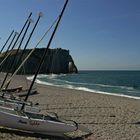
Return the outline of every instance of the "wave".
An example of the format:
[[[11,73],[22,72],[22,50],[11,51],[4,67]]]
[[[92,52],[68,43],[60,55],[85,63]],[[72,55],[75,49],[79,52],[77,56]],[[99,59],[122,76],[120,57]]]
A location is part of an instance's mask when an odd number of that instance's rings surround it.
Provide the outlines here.
[[[92,83],[82,82],[77,82],[65,80],[64,78],[62,79],[59,78],[69,76],[69,74],[58,74],[60,75],[56,74],[51,74],[47,75],[43,74],[39,74],[37,77],[37,78],[42,79],[46,78],[50,80],[53,80],[55,82],[60,82],[73,85],[80,85],[84,86],[82,85],[87,86],[95,86],[109,88],[115,88],[116,90],[116,88],[120,89],[124,89],[130,91],[135,90],[133,89],[137,89],[136,88],[128,86],[121,86],[115,85],[101,84]],[[76,74],[71,74],[71,76],[74,75]]]
[[[58,77],[62,77],[63,75],[63,77],[67,75],[68,74],[59,74],[61,75],[55,74],[50,74],[48,75],[44,74],[41,74],[37,75],[37,78],[40,78],[38,79],[43,78],[52,79],[56,79]],[[32,80],[34,76],[33,74],[32,76],[28,76],[27,78],[28,80]]]
[[[44,74],[40,74],[36,77],[39,78],[46,78],[46,77],[50,79],[53,79],[59,77],[66,76],[68,74],[47,74],[49,75]]]
[[[54,86],[54,85],[48,82],[44,82],[37,79],[36,78],[36,83],[46,85]]]
[[[59,85],[61,84],[55,84],[47,82],[42,81],[38,79],[36,79],[36,83],[42,84],[45,85],[54,86],[59,87],[72,89],[84,91],[94,93],[104,94],[109,95],[117,96],[121,97],[125,97],[135,99],[140,99],[140,97],[133,96],[125,95],[121,93],[114,93],[106,92],[98,90],[96,90],[84,87],[77,86],[77,87],[72,85],[66,84],[61,85],[63,84]],[[32,81],[33,77],[34,76],[29,76],[31,77],[27,77],[27,79]],[[109,86],[111,85],[107,85],[97,84],[96,85],[105,86]],[[128,88],[123,86],[122,86],[122,88],[131,89],[133,88],[129,87]],[[39,77],[43,76],[44,78],[44,75],[39,75]],[[74,83],[72,82],[67,82],[70,83]],[[110,86],[113,87],[115,86]]]
[[[140,97],[132,96],[126,95],[119,93],[113,93],[105,92],[97,90],[95,90],[83,87],[75,87],[72,89],[85,91],[89,92],[102,94],[111,95],[115,96],[124,97],[135,99],[140,99]]]
[[[53,74],[47,75],[41,74],[36,77],[40,79],[41,78],[45,78],[50,79],[57,82],[60,82],[68,84],[77,85],[92,86],[96,86],[110,88],[116,88],[121,89],[119,88],[129,90],[134,90],[134,88],[133,87],[125,86],[118,86],[114,85],[100,84],[91,83],[81,82],[74,82],[62,79],[58,79],[56,78],[67,76],[67,74],[62,74],[56,75],[58,74]]]
[[[105,87],[110,88],[108,87],[114,88],[118,88],[130,90],[134,90],[134,88],[133,87],[123,86],[108,85],[106,84],[98,84],[88,83],[82,82],[84,83],[78,82],[72,82],[62,79],[63,80],[59,79],[55,79],[60,76],[61,77],[62,76],[66,76],[66,74],[60,75],[53,74],[49,75],[45,75],[41,74],[36,77],[40,79],[41,78],[46,78],[47,77],[49,79],[53,79],[55,81],[61,82],[74,85],[83,85],[94,86]],[[33,76],[31,76],[26,78],[29,80],[32,80],[33,78]]]
[[[32,81],[34,77],[35,76],[30,76],[26,77],[28,80]]]

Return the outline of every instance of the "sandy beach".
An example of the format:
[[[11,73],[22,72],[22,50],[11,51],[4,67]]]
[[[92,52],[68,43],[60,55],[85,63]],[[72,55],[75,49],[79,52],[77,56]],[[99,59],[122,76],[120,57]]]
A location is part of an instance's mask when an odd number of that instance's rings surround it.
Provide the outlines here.
[[[38,84],[34,84],[39,94],[36,94],[29,97],[29,100],[35,103],[39,103],[39,107],[43,113],[47,114],[47,112],[53,112],[57,113],[59,117],[69,120],[71,119],[75,121],[79,124],[87,128],[92,132],[91,139],[94,140],[140,140],[140,100],[133,99],[124,97],[120,97],[108,95],[105,95],[97,93],[93,93],[77,90],[68,89]],[[0,130],[0,139],[9,140],[9,139],[14,140],[16,139],[21,140],[25,139],[30,140],[36,140],[40,139],[51,140],[65,140],[65,138],[61,138],[45,136],[34,135],[23,132],[18,131],[1,127]],[[11,83],[10,87],[22,85],[25,90],[30,82],[25,80],[25,76],[16,76]],[[1,78],[2,80],[2,75]]]

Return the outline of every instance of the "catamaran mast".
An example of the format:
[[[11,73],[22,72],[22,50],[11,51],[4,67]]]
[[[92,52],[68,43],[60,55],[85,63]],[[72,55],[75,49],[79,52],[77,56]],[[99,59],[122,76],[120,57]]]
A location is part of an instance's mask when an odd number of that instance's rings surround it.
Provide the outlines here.
[[[33,12],[31,12],[28,17],[20,32],[13,46],[15,46],[17,42],[19,39],[19,38],[21,35],[28,22],[30,17],[31,17],[32,13]]]
[[[16,58],[20,49],[24,39],[30,26],[31,22],[32,21],[28,19],[29,21],[24,33],[21,40],[19,45],[17,49],[16,50],[14,57],[14,58],[11,63],[10,66],[10,71],[9,69],[8,73],[11,71],[12,72],[14,65],[14,64],[16,60]]]
[[[19,63],[22,58],[28,44],[36,28],[39,21],[42,16],[42,14],[40,11],[39,16],[31,32],[27,41],[21,54],[18,60],[16,65],[15,70],[11,71],[13,72],[12,75],[18,66],[19,64]],[[7,89],[10,83],[10,81],[6,86],[5,88]],[[11,65],[14,66],[14,65],[15,64]],[[16,56],[15,55],[15,57],[16,57]],[[13,70],[13,67],[12,68]]]
[[[44,61],[44,60],[49,48],[55,34],[59,24],[64,12],[68,2],[68,0],[66,0],[66,1],[62,10],[59,16],[59,18],[57,22],[53,32],[51,36],[45,51],[41,59],[38,67],[35,74],[32,82],[29,89],[25,99],[23,100],[26,102],[29,96],[31,91],[36,79],[39,72]],[[25,103],[23,103],[21,109],[22,111],[24,109]]]
[[[11,46],[17,34],[16,31],[7,49],[5,53],[4,54],[3,59],[5,59],[5,57],[6,57]],[[0,65],[0,73],[2,71],[3,65]],[[3,61],[3,60],[2,59],[2,61]],[[5,63],[6,63],[6,62],[5,61]]]
[[[21,35],[28,22],[30,17],[31,17],[32,13],[31,12],[27,19],[22,28],[19,34],[18,35],[18,36],[12,47],[13,49],[15,47],[17,42],[19,39],[19,38]],[[3,86],[6,80],[9,73],[7,71],[7,74],[6,74],[1,86],[2,89],[3,87]],[[1,96],[4,96],[4,92],[3,95]],[[12,62],[11,65],[12,67]],[[25,32],[26,32],[26,31],[25,30]]]
[[[14,48],[16,45],[19,39],[19,38],[21,35],[28,22],[29,18],[31,17],[32,13],[30,13],[22,28],[19,34],[18,34],[17,38],[12,47],[11,50],[14,49]],[[8,55],[7,59],[9,57]]]
[[[6,45],[14,32],[14,30],[13,30],[8,38],[2,48],[0,52],[0,54],[1,54]]]
[[[5,87],[10,83],[12,79],[17,73],[20,69],[25,63],[33,53],[37,47],[41,42],[47,35],[48,33],[57,22],[58,20],[58,16],[57,18],[50,27],[44,34],[41,38],[37,43],[35,46],[26,57],[18,67],[16,70],[6,82],[7,83],[3,86]]]
[[[7,59],[9,58],[10,55],[11,55],[12,51],[11,50],[13,50],[14,49],[14,46],[10,49],[10,51],[9,50],[10,47],[9,48],[8,47],[3,57],[4,59],[0,62],[0,71],[3,69],[1,67],[5,61],[7,61]],[[15,36],[19,34],[17,32],[15,32]],[[8,53],[8,51],[10,52]],[[10,45],[11,46],[11,45]]]
[[[39,12],[39,16],[31,32],[27,41],[21,54],[18,60],[17,65],[17,67],[19,63],[22,58],[23,55],[25,51],[30,40],[36,28],[39,21],[42,16],[41,12],[40,14]]]
[[[10,72],[11,71],[12,71],[14,63],[15,63],[16,58],[21,46],[27,32],[29,28],[30,24],[30,22],[29,22],[24,33],[19,45],[17,50],[16,51],[15,55],[13,59],[12,61],[11,59],[11,63],[9,65],[9,69],[7,69],[7,72],[1,86],[2,89],[3,87],[3,86]],[[4,94],[3,93],[3,95],[4,95]]]

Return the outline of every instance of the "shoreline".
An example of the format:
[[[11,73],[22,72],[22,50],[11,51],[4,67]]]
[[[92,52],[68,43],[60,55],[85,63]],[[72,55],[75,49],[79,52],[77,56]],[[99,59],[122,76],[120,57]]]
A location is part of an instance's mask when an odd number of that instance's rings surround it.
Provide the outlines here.
[[[95,91],[95,92],[91,90],[92,91],[88,90],[84,90],[75,88],[72,88],[68,87],[70,88],[64,87],[62,85],[62,87],[58,85],[59,86],[55,85],[48,85],[44,83],[44,85],[42,81],[42,83],[38,82],[35,83],[40,84],[42,84],[43,85],[55,87],[62,88],[75,90],[79,91],[83,91],[95,94],[99,94],[106,95],[115,96],[128,98],[133,99],[140,100],[140,97],[134,96],[132,96],[121,94],[112,93],[99,91]]]
[[[36,87],[39,94],[33,95],[29,97],[29,101],[31,101],[34,103],[39,103],[39,107],[42,113],[47,114],[47,112],[53,112],[57,113],[59,117],[68,120],[74,120],[79,124],[89,129],[93,133],[91,137],[94,140],[137,140],[140,138],[140,107],[139,109],[140,104],[139,100],[128,98],[115,96],[96,93],[92,93],[73,89],[68,89],[57,87],[44,85],[35,83],[35,87]],[[8,139],[8,138],[12,140],[17,139],[37,140],[39,137],[33,136],[34,137],[23,135],[21,136],[11,131],[7,133],[2,131],[0,135],[3,139]],[[27,82],[29,85],[32,81],[25,81],[26,76],[20,75],[16,75],[9,87],[13,87],[21,85],[23,86],[23,89],[27,88]],[[54,138],[46,137],[45,140],[67,140],[60,138]]]
[[[133,99],[140,100],[140,97],[136,96],[132,96],[126,95],[120,93],[116,94],[118,93],[112,93],[100,91],[97,91],[90,89],[82,87],[79,88],[67,87],[62,86],[58,85],[52,85],[54,84],[44,82],[37,79],[36,82],[38,84],[40,84],[48,86],[57,87],[61,88],[70,89],[76,90],[79,91],[77,90],[81,91],[85,91],[86,92],[99,94],[108,95],[122,97]],[[30,77],[26,77],[27,79],[27,80],[31,81],[31,78]]]

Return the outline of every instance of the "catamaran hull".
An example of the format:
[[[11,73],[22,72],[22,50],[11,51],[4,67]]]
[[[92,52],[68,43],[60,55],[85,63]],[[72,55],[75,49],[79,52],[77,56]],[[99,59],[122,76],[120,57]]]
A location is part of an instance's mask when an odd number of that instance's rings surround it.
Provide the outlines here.
[[[45,134],[48,135],[63,136],[64,134],[65,133],[74,131],[78,128],[73,124],[69,124],[62,122],[58,122],[49,120],[37,119],[29,118],[26,116],[21,116],[17,114],[18,115],[11,114],[0,110],[0,125],[4,127],[12,128],[21,130],[26,131],[33,133]]]
[[[15,101],[15,103],[11,101],[12,102],[1,100],[0,101],[0,106],[13,109],[20,110],[22,106],[22,103],[21,105],[20,101],[16,103]],[[24,112],[30,112],[39,113],[40,111],[40,109],[39,108],[27,105],[26,105],[24,110],[26,111]]]

